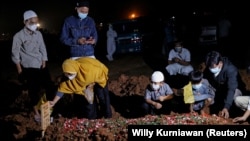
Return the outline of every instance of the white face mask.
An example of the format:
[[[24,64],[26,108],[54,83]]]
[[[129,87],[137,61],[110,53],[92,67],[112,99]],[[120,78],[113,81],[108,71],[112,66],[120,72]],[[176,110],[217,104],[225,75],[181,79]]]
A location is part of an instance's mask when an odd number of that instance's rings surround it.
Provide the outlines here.
[[[210,72],[213,72],[211,73],[216,74],[220,72],[222,70],[218,67],[214,67],[216,68],[209,68]]]
[[[76,76],[78,74],[73,74],[69,76],[66,76],[71,80],[73,80]]]
[[[32,31],[36,31],[37,27],[37,25],[35,24],[31,25],[27,25],[27,28],[31,30]]]
[[[192,85],[192,88],[196,90],[197,90],[203,85],[200,83],[198,84]]]
[[[158,84],[151,84],[152,89],[155,90],[159,90],[160,89],[160,85]]]

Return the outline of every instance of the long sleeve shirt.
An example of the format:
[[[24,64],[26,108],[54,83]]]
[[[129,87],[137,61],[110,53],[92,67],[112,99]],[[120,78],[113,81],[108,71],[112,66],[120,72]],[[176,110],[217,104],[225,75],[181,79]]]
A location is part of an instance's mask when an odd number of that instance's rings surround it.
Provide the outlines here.
[[[78,39],[81,38],[87,38],[85,39],[93,38],[97,42],[98,37],[98,33],[97,33],[95,21],[90,17],[88,16],[84,19],[80,19],[77,17],[73,15],[65,19],[62,29],[61,33],[60,40],[63,44],[70,47],[70,57],[79,57],[90,56],[94,56],[94,46],[91,44],[82,44],[84,45],[78,44]]]
[[[229,58],[224,57],[222,61],[223,61],[223,66],[221,70],[217,76],[215,76],[211,73],[208,73],[209,70],[208,69],[206,73],[204,73],[208,75],[206,76],[212,86],[217,90],[223,91],[223,93],[218,93],[218,95],[225,95],[224,102],[224,108],[230,109],[230,108],[232,105],[234,98],[235,90],[238,89],[242,91],[243,95],[244,95],[246,90],[246,86],[244,82],[243,82],[236,66],[233,65],[228,59]]]
[[[20,63],[24,68],[41,68],[42,62],[42,61],[46,61],[48,60],[46,48],[43,37],[40,31],[35,31],[31,33],[25,28],[23,28],[23,29],[16,33],[13,38],[12,49],[12,55],[11,57],[13,62],[16,64]]]

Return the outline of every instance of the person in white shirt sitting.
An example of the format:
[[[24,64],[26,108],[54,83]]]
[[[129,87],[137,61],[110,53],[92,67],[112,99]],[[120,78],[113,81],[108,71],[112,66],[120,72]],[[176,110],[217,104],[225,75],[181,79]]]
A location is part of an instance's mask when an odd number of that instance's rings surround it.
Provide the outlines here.
[[[174,44],[174,48],[170,50],[168,60],[168,66],[167,64],[166,69],[170,76],[171,75],[176,75],[178,74],[188,76],[191,71],[193,71],[193,68],[191,64],[190,63],[191,59],[191,55],[190,51],[186,48],[184,48],[182,42],[178,41],[177,40]]]

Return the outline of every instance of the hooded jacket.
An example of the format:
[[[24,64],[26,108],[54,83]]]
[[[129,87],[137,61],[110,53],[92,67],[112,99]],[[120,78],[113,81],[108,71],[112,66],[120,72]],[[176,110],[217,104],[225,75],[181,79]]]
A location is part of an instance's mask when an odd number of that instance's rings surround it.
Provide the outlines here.
[[[71,59],[67,59],[63,62],[62,66],[63,72],[73,73],[77,73],[76,77],[72,80],[68,80],[63,82],[59,85],[58,91],[67,94],[71,94],[75,93],[76,94],[85,95],[84,91],[89,84],[94,83],[98,83],[101,87],[105,87],[107,83],[108,77],[108,68],[98,60],[94,58],[86,57],[82,57],[80,58],[75,60]]]

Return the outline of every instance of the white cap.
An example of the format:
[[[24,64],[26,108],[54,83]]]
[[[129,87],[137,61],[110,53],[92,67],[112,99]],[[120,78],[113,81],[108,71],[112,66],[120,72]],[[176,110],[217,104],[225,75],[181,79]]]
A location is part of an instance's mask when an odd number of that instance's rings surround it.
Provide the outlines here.
[[[152,75],[151,77],[151,81],[156,82],[160,82],[164,81],[164,77],[163,73],[159,71],[155,71]]]
[[[37,17],[37,15],[34,11],[30,10],[26,11],[25,11],[23,15],[24,19],[24,21],[31,18],[36,17]]]

